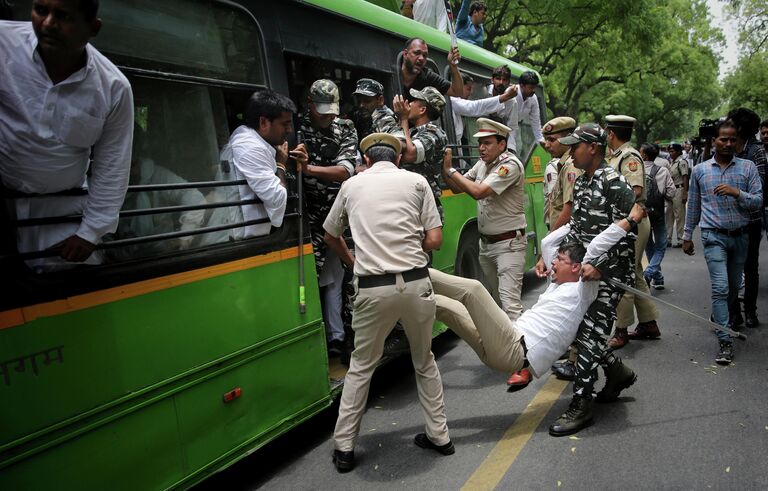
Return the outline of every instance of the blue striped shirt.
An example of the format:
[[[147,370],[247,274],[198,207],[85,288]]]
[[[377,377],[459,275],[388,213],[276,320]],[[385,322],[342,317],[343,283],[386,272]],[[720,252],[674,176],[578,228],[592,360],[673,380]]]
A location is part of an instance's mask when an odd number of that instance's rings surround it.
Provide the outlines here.
[[[690,240],[694,229],[698,224],[702,229],[712,228],[733,230],[748,225],[751,211],[759,210],[762,205],[762,184],[755,164],[751,161],[734,157],[731,163],[723,170],[713,158],[693,167],[689,193],[683,240]],[[715,195],[714,188],[721,184],[726,184],[741,190],[738,197]]]

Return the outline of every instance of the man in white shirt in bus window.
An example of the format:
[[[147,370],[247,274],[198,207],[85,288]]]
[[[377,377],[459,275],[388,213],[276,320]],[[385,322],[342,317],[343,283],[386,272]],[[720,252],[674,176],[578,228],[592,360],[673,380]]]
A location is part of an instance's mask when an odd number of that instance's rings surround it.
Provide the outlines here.
[[[103,236],[116,230],[119,211],[125,196],[130,170],[133,120],[133,99],[129,82],[113,64],[87,42],[101,30],[101,20],[97,17],[98,0],[34,0],[30,22],[0,21],[0,51],[4,55],[0,67],[0,178],[7,189],[25,194],[44,195],[40,197],[23,197],[15,199],[17,219],[52,217],[66,215],[83,215],[79,221],[32,227],[20,227],[17,242],[20,253],[54,248],[59,256],[37,260],[28,264],[40,269],[49,269],[76,262],[99,263],[100,255],[93,253]],[[56,194],[75,189],[87,189],[87,195],[64,195]]]
[[[535,90],[539,83],[539,77],[534,71],[525,71],[520,76],[517,96],[518,118],[518,122],[529,124],[533,133],[534,142],[539,144],[544,148],[544,139],[541,128],[540,110],[537,96]],[[516,138],[521,138],[516,134]]]

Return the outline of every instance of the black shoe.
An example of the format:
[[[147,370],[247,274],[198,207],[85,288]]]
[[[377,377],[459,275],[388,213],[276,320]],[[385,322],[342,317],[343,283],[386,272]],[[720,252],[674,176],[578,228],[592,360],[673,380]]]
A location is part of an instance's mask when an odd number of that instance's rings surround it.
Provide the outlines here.
[[[653,288],[657,290],[665,290],[664,281],[663,279],[661,280],[653,280]],[[650,281],[649,283],[648,282],[649,286],[651,285]]]
[[[732,329],[735,330],[739,330],[744,324],[744,319],[740,311],[738,311],[730,316],[730,324]]]
[[[728,365],[732,362],[734,350],[733,349],[733,343],[725,341],[720,341],[719,346],[720,346],[718,355],[717,355],[715,360],[717,364],[724,365]]]
[[[392,357],[402,355],[410,352],[410,346],[405,332],[395,328],[386,339],[383,352],[384,356],[388,356]]]
[[[343,473],[348,472],[354,468],[355,462],[354,451],[346,451],[334,450],[332,460],[336,468],[339,473]]]
[[[549,428],[550,435],[555,436],[565,436],[573,434],[589,426],[593,423],[592,412],[592,401],[588,399],[578,396],[574,396],[566,412],[557,419]]]
[[[675,244],[671,247],[676,248],[682,248],[682,242],[679,242]]]
[[[414,443],[418,446],[425,449],[431,449],[436,451],[444,455],[451,455],[455,453],[455,448],[452,442],[450,441],[446,444],[439,446],[435,444],[429,439],[425,433],[418,433],[414,439]]]
[[[328,357],[331,358],[339,357],[343,354],[344,350],[344,342],[340,340],[335,339],[328,342]]]
[[[568,361],[565,362],[553,370],[556,377],[561,380],[573,381],[575,378],[575,363]]]
[[[606,377],[606,382],[604,388],[595,396],[595,401],[599,403],[607,403],[616,401],[620,395],[621,391],[633,385],[637,379],[636,374],[630,368],[623,364],[621,358],[614,357],[612,361],[603,369]]]
[[[756,312],[749,312],[745,313],[745,323],[746,327],[751,328],[755,328],[759,325],[759,321],[756,315]]]

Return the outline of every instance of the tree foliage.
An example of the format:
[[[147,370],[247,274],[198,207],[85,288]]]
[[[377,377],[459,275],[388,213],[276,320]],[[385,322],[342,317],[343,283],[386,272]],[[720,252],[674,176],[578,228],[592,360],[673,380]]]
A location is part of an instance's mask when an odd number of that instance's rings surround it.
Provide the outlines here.
[[[739,59],[733,71],[726,78],[724,84],[728,108],[743,106],[751,108],[764,118],[768,118],[768,0],[732,0],[727,3],[731,19],[739,28]]]
[[[547,107],[555,115],[570,115],[582,120],[600,120],[607,114],[630,114],[638,119],[637,140],[681,137],[692,132],[700,116],[711,113],[717,107],[720,94],[718,80],[718,52],[723,40],[722,34],[710,24],[708,9],[704,0],[615,0],[608,2],[589,0],[559,0],[555,3],[531,0],[488,0],[485,47],[506,56],[512,60],[534,68],[542,75],[547,91]]]

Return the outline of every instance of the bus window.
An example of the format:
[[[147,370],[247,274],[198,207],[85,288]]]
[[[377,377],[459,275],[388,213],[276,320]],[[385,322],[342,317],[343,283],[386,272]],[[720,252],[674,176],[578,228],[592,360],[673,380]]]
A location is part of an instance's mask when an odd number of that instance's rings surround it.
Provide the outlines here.
[[[242,10],[217,2],[190,2],[178,0],[167,0],[160,2],[149,0],[133,0],[124,2],[104,2],[99,12],[105,27],[93,43],[101,52],[107,54],[113,62],[119,66],[205,78],[261,85],[266,84],[261,43],[257,23]]]

